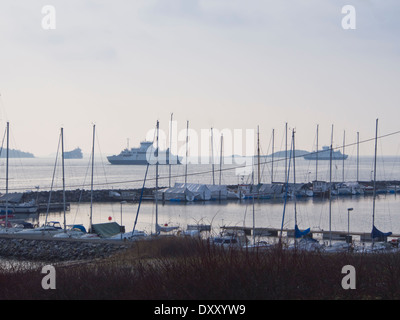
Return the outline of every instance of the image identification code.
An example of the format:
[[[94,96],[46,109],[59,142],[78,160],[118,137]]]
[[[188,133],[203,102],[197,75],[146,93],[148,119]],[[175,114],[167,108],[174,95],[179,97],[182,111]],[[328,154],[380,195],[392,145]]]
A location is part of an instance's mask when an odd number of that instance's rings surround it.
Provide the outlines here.
[[[245,314],[246,310],[245,305],[211,305],[199,304],[197,308],[184,307],[180,306],[167,306],[161,303],[161,306],[155,307],[154,312],[155,315],[177,315],[183,318],[190,314],[197,315],[241,315]]]

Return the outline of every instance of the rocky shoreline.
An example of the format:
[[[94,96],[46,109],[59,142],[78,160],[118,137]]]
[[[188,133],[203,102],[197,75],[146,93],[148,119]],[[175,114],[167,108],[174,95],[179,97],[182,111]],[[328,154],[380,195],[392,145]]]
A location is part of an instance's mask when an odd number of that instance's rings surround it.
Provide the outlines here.
[[[105,189],[93,190],[93,199],[92,196],[92,191],[83,189],[69,190],[65,190],[65,201],[69,203],[90,202],[90,201],[97,202],[139,201],[142,190],[142,188],[138,188],[136,189]],[[25,192],[22,196],[21,202],[27,202],[34,199],[38,204],[47,204],[49,200],[50,191],[40,191],[38,192]],[[63,190],[57,190],[51,192],[51,203],[63,203]],[[376,181],[376,188],[385,188],[390,185],[395,185],[400,187],[400,181],[395,180],[391,181]],[[154,196],[155,188],[143,188],[143,200],[154,200]],[[359,181],[359,183],[365,187],[373,187],[373,181]],[[236,185],[228,185],[228,189],[236,190],[238,186]],[[308,183],[309,187],[313,184]],[[165,188],[161,185],[160,189]]]
[[[99,202],[128,201],[136,201],[140,198],[141,189],[102,189],[98,190],[93,190],[93,202]],[[65,201],[73,203],[86,202],[91,202],[91,190],[79,189],[74,190],[65,190]],[[25,192],[22,196],[21,202],[26,202],[34,200],[39,204],[48,204],[50,193],[49,191],[40,191],[38,192]],[[63,202],[63,191],[61,190],[51,191],[51,203],[59,203]],[[143,193],[144,195],[148,197],[153,195],[153,188],[146,188]]]
[[[113,242],[98,240],[85,240],[77,241],[77,239],[40,239],[13,237],[0,237],[0,257],[5,258],[16,258],[24,260],[35,261],[61,262],[68,261],[88,260],[105,258],[117,252],[128,248],[129,244],[117,241]]]

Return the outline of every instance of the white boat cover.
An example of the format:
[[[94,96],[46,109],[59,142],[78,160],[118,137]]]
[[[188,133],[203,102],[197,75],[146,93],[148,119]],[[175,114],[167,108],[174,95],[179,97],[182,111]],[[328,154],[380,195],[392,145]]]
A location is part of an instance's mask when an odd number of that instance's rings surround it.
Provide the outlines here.
[[[210,200],[211,198],[211,192],[207,185],[203,184],[183,183],[175,183],[174,187],[182,188],[186,188],[191,192],[194,194],[195,200]]]
[[[187,188],[177,187],[173,187],[164,189],[158,191],[159,193],[158,199],[160,199],[168,201],[193,201],[195,197],[193,193],[189,190]]]

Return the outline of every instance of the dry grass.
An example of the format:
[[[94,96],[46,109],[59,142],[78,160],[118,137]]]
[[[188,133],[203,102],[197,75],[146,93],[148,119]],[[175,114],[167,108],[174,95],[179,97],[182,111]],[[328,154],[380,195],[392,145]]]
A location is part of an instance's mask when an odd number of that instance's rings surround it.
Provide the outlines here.
[[[105,260],[89,263],[56,268],[56,290],[42,290],[41,283],[43,276],[38,269],[27,271],[23,269],[0,273],[0,299],[136,299],[153,300],[157,299],[214,300],[310,299],[400,299],[400,255],[395,253],[391,254],[330,254],[303,252],[290,252],[277,248],[265,251],[239,250],[230,250],[214,246],[205,241],[182,238],[165,238],[134,243],[130,249]],[[340,284],[344,276],[341,272],[343,265],[353,265],[356,270],[356,290],[344,290]]]

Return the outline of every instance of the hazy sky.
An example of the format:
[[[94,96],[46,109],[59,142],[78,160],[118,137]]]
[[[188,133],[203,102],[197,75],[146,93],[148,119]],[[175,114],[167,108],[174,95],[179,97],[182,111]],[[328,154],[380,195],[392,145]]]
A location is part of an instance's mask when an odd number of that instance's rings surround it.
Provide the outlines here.
[[[56,152],[60,128],[64,126],[66,150],[81,146],[84,153],[90,153],[92,137],[92,123],[96,124],[98,143],[104,155],[119,153],[130,138],[130,146],[138,145],[159,119],[161,128],[167,132],[171,111],[180,131],[186,129],[186,119],[195,131],[212,127],[219,129],[260,129],[262,148],[267,153],[273,127],[276,133],[275,150],[282,149],[285,122],[296,129],[296,146],[310,151],[315,146],[316,124],[320,127],[319,145],[329,144],[332,123],[334,127],[334,145],[341,145],[346,130],[346,142],[355,142],[357,130],[361,139],[374,137],[375,119],[379,118],[379,133],[384,134],[400,130],[400,92],[399,87],[400,63],[400,3],[395,0],[346,0],[299,0],[295,1],[241,0],[134,0],[130,1],[72,0],[1,0],[0,5],[0,133],[10,121],[12,147],[43,156]],[[41,11],[45,5],[54,6],[57,28],[48,30],[42,28],[42,20],[48,16]],[[356,29],[343,29],[344,5],[352,5],[356,11]],[[382,141],[385,153],[399,153],[400,134]],[[362,146],[362,152],[373,154],[373,144]]]

